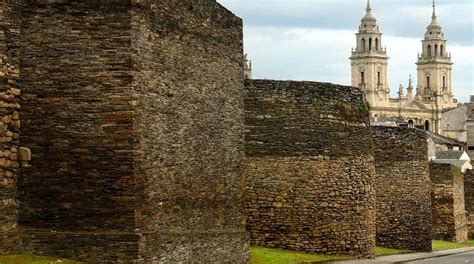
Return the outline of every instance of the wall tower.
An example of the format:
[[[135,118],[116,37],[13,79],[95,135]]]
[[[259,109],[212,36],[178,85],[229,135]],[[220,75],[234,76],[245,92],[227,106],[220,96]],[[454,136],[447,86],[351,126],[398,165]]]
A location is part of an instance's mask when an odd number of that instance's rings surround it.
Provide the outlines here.
[[[418,82],[417,97],[421,99],[425,102],[434,102],[436,110],[441,110],[447,108],[456,106],[453,100],[452,87],[452,67],[451,54],[446,51],[446,40],[442,29],[437,20],[435,1],[433,1],[433,9],[432,20],[427,29],[424,40],[422,40],[422,53],[418,56],[417,67]]]
[[[371,106],[383,105],[387,103],[389,99],[389,89],[387,81],[387,72],[388,56],[385,48],[382,48],[382,34],[379,30],[376,18],[372,15],[371,11],[370,0],[367,0],[366,15],[362,18],[358,33],[356,33],[357,43],[356,48],[352,50],[351,60],[352,74],[352,86],[361,88],[365,93],[367,100]]]

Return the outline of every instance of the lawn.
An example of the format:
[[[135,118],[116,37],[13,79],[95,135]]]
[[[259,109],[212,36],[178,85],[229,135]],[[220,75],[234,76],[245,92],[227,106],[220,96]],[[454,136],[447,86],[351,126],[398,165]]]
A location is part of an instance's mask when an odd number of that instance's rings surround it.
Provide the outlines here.
[[[274,249],[259,247],[251,247],[250,252],[250,264],[295,264],[302,261],[326,261],[331,260],[344,259],[344,257],[332,256],[315,254],[303,253],[288,250]],[[465,247],[468,246],[474,246],[474,239],[462,244],[437,240],[433,240],[432,245],[434,251]],[[410,250],[401,250],[382,247],[376,247],[376,256],[399,254],[410,253]]]
[[[0,256],[0,264],[54,264],[58,263],[65,264],[78,264],[82,262],[73,261],[57,258],[46,257],[42,257],[27,255],[13,255],[9,256]]]
[[[294,264],[303,261],[325,261],[332,260],[345,259],[345,257],[339,256],[331,256],[325,255],[304,253],[293,251],[287,250],[275,249],[260,247],[251,247],[250,252],[250,264]],[[381,247],[376,247],[376,256],[407,253],[411,251],[405,250],[400,250]]]
[[[339,256],[331,256],[325,255],[304,253],[287,250],[258,247],[250,247],[250,260],[249,264],[295,264],[304,261],[327,261],[332,260],[345,259],[345,257]],[[28,255],[15,255],[13,256],[0,256],[0,264],[53,264],[57,263],[66,264],[80,264],[81,262],[56,258],[32,256]],[[432,245],[434,251],[458,248],[469,246],[474,246],[474,239],[462,244],[437,240],[433,240]],[[376,254],[377,256],[409,253],[409,250],[400,250],[381,247],[376,247]]]
[[[445,241],[437,240],[433,240],[432,243],[432,250],[435,251],[452,249],[465,247],[470,246],[474,246],[474,240],[470,240],[464,243],[456,243]]]
[[[412,251],[408,250],[394,249],[382,247],[377,246],[375,250],[376,256],[391,255],[398,254],[409,253]]]
[[[294,251],[284,250],[278,249],[274,249],[259,247],[251,247],[250,252],[251,258],[249,264],[292,264],[297,263],[303,261],[326,261],[330,260],[343,259],[343,257],[331,256],[314,254],[302,253]]]

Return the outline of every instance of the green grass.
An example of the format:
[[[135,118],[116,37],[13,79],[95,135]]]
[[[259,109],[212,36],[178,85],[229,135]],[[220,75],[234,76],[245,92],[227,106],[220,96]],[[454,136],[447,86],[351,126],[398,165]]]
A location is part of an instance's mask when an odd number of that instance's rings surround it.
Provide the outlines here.
[[[346,259],[348,257],[336,256],[332,256],[316,254],[303,253],[287,250],[258,247],[250,247],[250,260],[249,264],[295,264],[302,261],[324,261]],[[27,255],[13,255],[9,256],[0,256],[0,264],[54,264],[58,263],[65,264],[80,264],[81,262],[56,258],[46,257],[42,257]],[[437,240],[433,240],[432,245],[434,251],[458,248],[469,246],[474,246],[474,239],[462,244]],[[381,247],[376,247],[376,254],[377,256],[398,254],[409,253],[409,250],[400,250]]]
[[[332,256],[314,254],[302,253],[294,251],[267,248],[259,247],[250,247],[250,264],[292,264],[297,263],[303,261],[324,261],[340,259],[344,259],[344,257]]]
[[[77,264],[82,263],[76,261],[68,260],[57,258],[46,257],[42,257],[27,255],[12,255],[8,256],[0,256],[0,264],[50,264],[54,263],[54,264],[58,263],[65,264]]]
[[[465,247],[470,246],[474,246],[474,240],[470,240],[464,243],[457,243],[445,241],[437,240],[433,240],[432,243],[432,250],[435,251],[452,249]]]
[[[412,251],[408,250],[398,249],[394,249],[377,246],[375,250],[376,256],[390,255],[399,254],[409,253]]]

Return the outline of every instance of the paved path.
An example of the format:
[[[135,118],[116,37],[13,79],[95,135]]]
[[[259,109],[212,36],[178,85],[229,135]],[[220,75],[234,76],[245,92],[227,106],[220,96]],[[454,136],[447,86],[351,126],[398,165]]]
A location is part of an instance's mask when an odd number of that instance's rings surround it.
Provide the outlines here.
[[[417,264],[463,264],[467,263],[470,264],[474,264],[474,252],[467,252],[469,253],[465,253],[453,255],[442,257],[423,260],[417,261],[408,262],[406,263]]]
[[[474,247],[466,247],[462,248],[440,251],[436,251],[428,253],[417,253],[394,255],[377,257],[375,260],[354,260],[333,262],[333,263],[344,264],[378,264],[401,263],[417,263],[424,264],[429,263],[452,264],[462,264],[466,263],[470,264],[474,264]],[[439,259],[444,260],[448,262],[433,262]]]

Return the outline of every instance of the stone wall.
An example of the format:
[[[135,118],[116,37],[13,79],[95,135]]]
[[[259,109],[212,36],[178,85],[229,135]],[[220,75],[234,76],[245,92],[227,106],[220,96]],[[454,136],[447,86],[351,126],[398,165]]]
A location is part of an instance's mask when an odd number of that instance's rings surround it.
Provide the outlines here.
[[[242,20],[212,0],[182,0],[173,1],[141,1],[134,6],[132,14],[132,41],[134,73],[133,90],[136,105],[134,131],[137,142],[135,146],[135,174],[141,176],[142,200],[136,218],[140,232],[144,234],[140,239],[140,255],[145,262],[185,263],[198,261],[204,263],[247,263],[248,239],[242,222],[243,218],[241,174],[241,163],[243,156],[243,51]]]
[[[47,0],[32,2],[25,6],[22,16],[22,37],[21,83],[25,101],[22,107],[22,141],[32,148],[32,167],[23,171],[19,182],[20,202],[20,225],[23,231],[23,245],[26,252],[42,255],[53,255],[83,260],[132,261],[136,259],[138,235],[134,233],[135,225],[135,210],[138,206],[137,191],[138,176],[134,174],[134,157],[133,114],[131,86],[133,77],[131,70],[131,23],[130,4],[125,1],[59,1],[55,3]]]
[[[359,89],[324,83],[259,80],[247,80],[246,85],[245,109],[246,115],[246,158],[244,170],[246,189],[246,225],[251,238],[251,243],[255,245],[329,254],[351,255],[363,258],[374,257],[375,233],[375,212],[374,169],[372,151],[372,143],[367,106]]]
[[[429,173],[427,150],[427,138],[425,132],[417,129],[380,127],[373,127],[375,148],[374,153],[376,173],[376,207],[377,211],[376,222],[376,235],[377,245],[392,248],[420,251],[431,251],[431,183]]]
[[[224,261],[244,264],[247,259],[247,244],[241,218],[240,203],[241,186],[240,164],[243,153],[243,78],[242,21],[213,0],[185,1],[135,1],[117,0],[59,1],[37,0],[29,2],[22,14],[22,30],[21,85],[24,93],[22,141],[33,149],[32,168],[25,169],[19,183],[21,205],[19,222],[23,233],[23,245],[26,252],[100,262],[187,262],[198,259],[204,262]]]
[[[474,170],[467,170],[464,175],[464,181],[465,203],[465,208],[467,212],[467,218],[469,230],[468,237],[470,239],[474,239]]]
[[[2,1],[0,4],[0,242],[0,255],[18,253],[20,246],[20,240],[17,227],[18,217],[17,184],[19,169],[18,157],[19,143],[19,135],[20,123],[19,119],[20,101],[20,92],[18,84],[19,70],[19,14],[17,11],[18,6],[12,1]]]
[[[466,242],[468,233],[464,196],[464,176],[458,168],[449,164],[436,164],[430,163],[430,175],[432,183],[432,217],[433,221],[432,236],[435,239],[446,240],[456,242]]]

